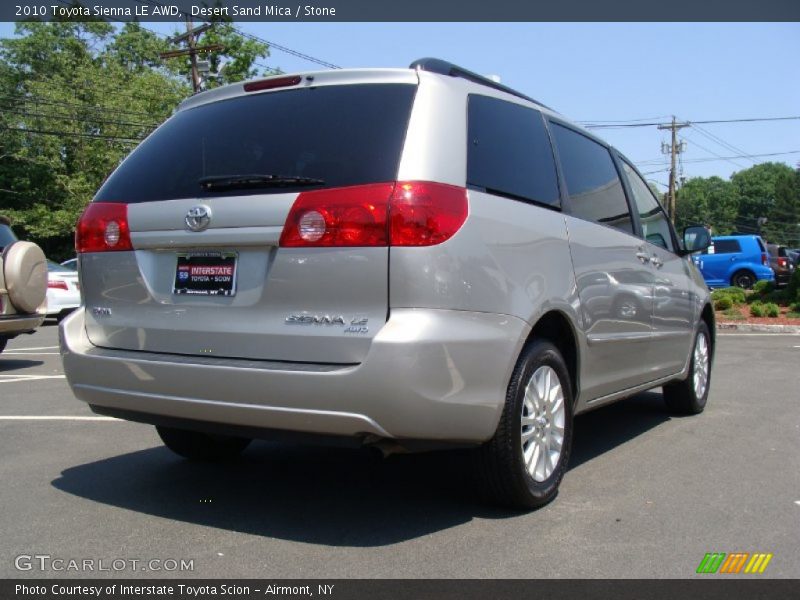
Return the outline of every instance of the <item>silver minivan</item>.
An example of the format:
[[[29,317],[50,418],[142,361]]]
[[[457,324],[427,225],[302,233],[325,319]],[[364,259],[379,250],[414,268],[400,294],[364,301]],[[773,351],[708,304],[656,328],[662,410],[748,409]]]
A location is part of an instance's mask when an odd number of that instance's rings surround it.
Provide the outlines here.
[[[653,193],[632,164],[613,148],[540,103],[498,83],[441,60],[424,58],[407,69],[341,70],[285,75],[227,86],[191,97],[135,150],[105,182],[78,222],[76,237],[84,305],[60,325],[65,374],[74,393],[97,413],[155,425],[166,446],[191,460],[231,458],[252,440],[295,432],[303,437],[375,447],[386,453],[472,445],[475,468],[490,495],[501,504],[530,508],[552,500],[569,462],[574,415],[660,385],[669,408],[699,414],[706,404],[714,345],[714,318],[706,285],[687,255],[710,242],[704,227],[689,228],[679,240]]]

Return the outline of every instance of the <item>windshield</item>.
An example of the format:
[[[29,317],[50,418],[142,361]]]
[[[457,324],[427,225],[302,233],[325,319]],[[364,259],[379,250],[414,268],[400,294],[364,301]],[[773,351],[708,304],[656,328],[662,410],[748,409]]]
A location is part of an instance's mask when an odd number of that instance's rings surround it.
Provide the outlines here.
[[[178,112],[139,146],[109,178],[96,195],[95,201],[138,202],[207,196],[277,193],[309,187],[337,187],[395,180],[416,86],[408,84],[360,84],[298,89],[242,96]],[[253,180],[253,175],[262,177],[262,183],[272,176],[272,183],[265,185]],[[220,185],[208,185],[208,181],[221,181]],[[248,176],[244,185],[237,176]]]

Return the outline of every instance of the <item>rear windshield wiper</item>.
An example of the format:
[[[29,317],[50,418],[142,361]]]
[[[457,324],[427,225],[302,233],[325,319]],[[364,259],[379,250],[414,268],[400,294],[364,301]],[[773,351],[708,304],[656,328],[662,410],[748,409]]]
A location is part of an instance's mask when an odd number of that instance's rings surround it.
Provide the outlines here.
[[[247,174],[245,175],[228,175],[208,176],[200,178],[198,182],[203,189],[207,191],[231,189],[246,189],[280,187],[291,187],[321,185],[325,183],[323,179],[299,176],[287,176],[267,174]]]

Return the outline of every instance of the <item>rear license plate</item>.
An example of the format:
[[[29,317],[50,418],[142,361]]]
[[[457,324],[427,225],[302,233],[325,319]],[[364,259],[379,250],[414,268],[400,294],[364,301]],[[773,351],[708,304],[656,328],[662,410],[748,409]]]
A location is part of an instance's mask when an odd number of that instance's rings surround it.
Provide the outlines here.
[[[193,252],[177,254],[177,261],[173,292],[174,294],[208,296],[234,296],[236,289],[236,278],[237,256],[236,252]]]

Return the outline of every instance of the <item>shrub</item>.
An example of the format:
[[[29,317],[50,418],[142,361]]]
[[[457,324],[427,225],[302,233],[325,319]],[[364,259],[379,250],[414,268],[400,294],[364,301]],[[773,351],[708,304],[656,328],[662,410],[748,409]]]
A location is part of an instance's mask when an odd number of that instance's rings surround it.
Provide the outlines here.
[[[773,281],[763,280],[758,280],[753,287],[754,293],[763,296],[775,290],[775,286]]]
[[[764,317],[766,312],[763,304],[759,303],[753,303],[750,307],[750,312],[751,316],[756,317]]]
[[[733,307],[733,300],[731,296],[723,295],[715,295],[714,300],[714,306],[715,310],[722,311],[729,309]]]
[[[767,317],[776,318],[780,316],[780,309],[778,305],[774,303],[769,303],[764,305],[764,309]]]
[[[739,320],[745,320],[746,318],[741,312],[738,308],[734,307],[723,311],[722,313],[726,320],[730,320],[734,321]]]
[[[795,301],[800,302],[800,268],[796,268],[786,288],[786,293],[790,301]]]
[[[738,287],[727,287],[718,289],[711,293],[714,299],[725,296],[730,297],[734,305],[741,304],[745,302],[747,295],[743,289]]]
[[[800,313],[800,300],[789,305],[789,308],[790,312],[796,313]]]

